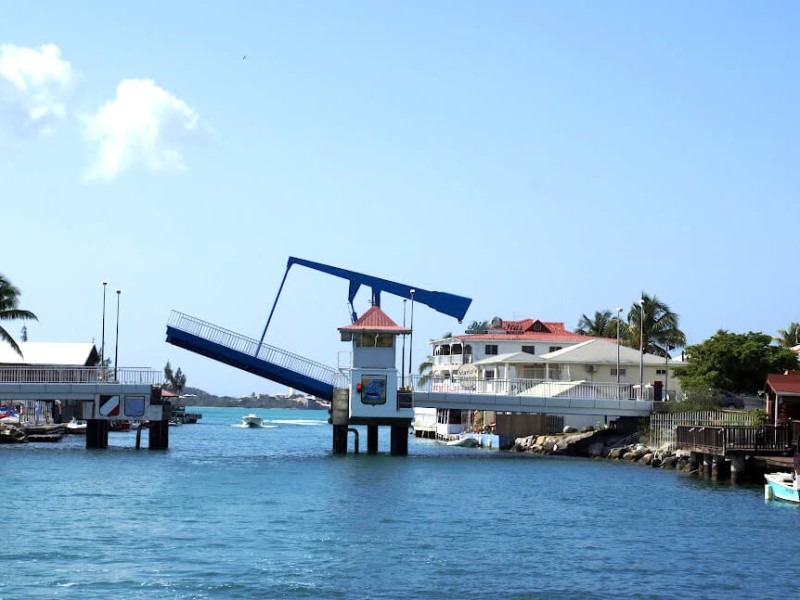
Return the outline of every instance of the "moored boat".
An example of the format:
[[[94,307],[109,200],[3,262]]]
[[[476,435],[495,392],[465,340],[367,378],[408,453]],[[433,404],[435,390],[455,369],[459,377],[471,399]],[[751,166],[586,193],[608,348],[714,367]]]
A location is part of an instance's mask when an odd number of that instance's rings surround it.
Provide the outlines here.
[[[73,417],[70,422],[66,424],[66,434],[79,434],[84,435],[86,434],[87,424],[85,420],[78,420]]]
[[[789,472],[778,472],[774,473],[769,473],[765,474],[765,497],[767,500],[776,499],[796,503],[800,503],[800,493],[799,482],[793,473]]]

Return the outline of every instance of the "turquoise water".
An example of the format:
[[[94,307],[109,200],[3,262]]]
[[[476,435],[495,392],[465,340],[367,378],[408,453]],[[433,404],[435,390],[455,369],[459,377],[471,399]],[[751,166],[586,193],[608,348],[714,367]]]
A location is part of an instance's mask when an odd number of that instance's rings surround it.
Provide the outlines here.
[[[170,429],[170,451],[134,450],[135,433],[111,433],[108,450],[85,451],[83,437],[69,437],[55,445],[0,446],[1,482],[5,526],[2,530],[0,598],[215,598],[737,598],[778,597],[800,592],[795,572],[800,514],[796,506],[764,501],[761,486],[716,485],[690,476],[625,464],[508,454],[485,450],[448,447],[431,441],[411,440],[409,457],[330,455],[331,432],[325,411],[256,410],[269,427],[248,430],[234,426],[248,410],[204,408],[201,423]],[[389,432],[381,428],[381,452],[387,452]]]

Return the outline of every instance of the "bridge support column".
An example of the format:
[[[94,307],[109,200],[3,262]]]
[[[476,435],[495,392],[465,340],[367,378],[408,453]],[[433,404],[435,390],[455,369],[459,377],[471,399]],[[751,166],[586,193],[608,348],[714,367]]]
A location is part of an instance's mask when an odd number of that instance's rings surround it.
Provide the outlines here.
[[[395,424],[391,425],[390,455],[407,455],[408,453],[409,423],[399,424]]]
[[[737,454],[732,457],[731,462],[731,479],[732,483],[744,480],[746,473],[746,462],[744,454]]]
[[[164,450],[169,448],[169,426],[167,420],[152,422],[149,429],[148,442],[149,449],[154,450]]]
[[[718,480],[724,477],[725,465],[725,461],[724,457],[718,456],[714,456],[712,460],[711,471],[711,480]]]
[[[89,419],[87,421],[86,440],[86,449],[92,449],[96,448],[100,449],[107,448],[108,442],[109,423],[107,420]]]
[[[696,472],[700,470],[702,459],[702,455],[696,452],[690,452],[689,462],[690,472]]]
[[[378,449],[379,435],[378,425],[367,425],[367,453],[373,455],[378,453]]]
[[[703,461],[703,477],[711,477],[713,468],[713,461],[714,457],[710,454],[705,454]]]
[[[347,454],[348,425],[334,424],[332,427],[333,433],[332,448],[333,454]]]

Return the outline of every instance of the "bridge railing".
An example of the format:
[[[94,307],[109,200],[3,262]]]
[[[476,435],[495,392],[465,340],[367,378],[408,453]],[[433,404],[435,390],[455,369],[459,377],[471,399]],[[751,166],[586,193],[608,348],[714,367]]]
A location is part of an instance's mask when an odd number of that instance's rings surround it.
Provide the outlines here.
[[[127,367],[119,368],[94,366],[90,367],[30,366],[1,366],[0,371],[0,383],[27,384],[45,384],[49,383],[68,384],[99,384],[158,385],[164,383],[164,375],[162,371],[146,368],[135,368]]]
[[[637,400],[638,389],[630,384],[605,383],[585,381],[560,381],[540,379],[494,379],[429,377],[416,375],[412,377],[413,390],[419,392],[466,394],[521,396],[546,397],[565,397],[577,399],[600,400]],[[647,401],[652,398],[642,398]]]
[[[256,340],[174,310],[169,317],[168,326],[185,332],[243,354],[251,356],[294,372],[325,383],[335,384],[337,380],[337,370],[331,367],[267,344],[261,344]]]

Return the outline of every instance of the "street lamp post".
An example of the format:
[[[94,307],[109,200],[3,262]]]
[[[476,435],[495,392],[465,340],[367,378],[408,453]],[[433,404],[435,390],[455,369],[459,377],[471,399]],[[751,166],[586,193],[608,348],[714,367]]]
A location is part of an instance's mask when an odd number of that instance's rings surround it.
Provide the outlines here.
[[[410,289],[411,302],[410,317],[410,328],[411,332],[409,338],[409,382],[413,388],[412,375],[412,368],[413,338],[413,328],[414,306],[414,301],[415,289]]]
[[[101,351],[101,373],[103,373],[103,380],[105,377],[104,351],[105,339],[105,327],[106,305],[106,297],[107,281],[102,281],[103,291],[103,301],[102,324]]]
[[[116,289],[117,299],[116,324],[115,349],[115,366],[114,373],[115,383],[117,380],[118,353],[119,329],[119,315],[120,301],[121,289]]]
[[[401,373],[401,387],[405,390],[405,341],[406,335],[404,332],[403,337],[402,346]],[[407,299],[403,298],[403,327],[405,330],[406,324],[406,305]]]
[[[644,339],[643,323],[644,319],[644,306],[645,302],[644,298],[640,298],[639,302],[640,306],[640,357],[639,380],[640,399],[642,399],[644,389],[643,386],[643,361]]]
[[[620,307],[616,307],[617,319],[617,325],[616,330],[617,338],[617,347],[616,370],[616,380],[618,391],[618,399],[621,394],[620,391],[620,316],[623,309]]]

